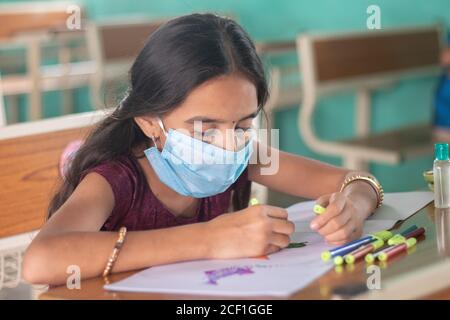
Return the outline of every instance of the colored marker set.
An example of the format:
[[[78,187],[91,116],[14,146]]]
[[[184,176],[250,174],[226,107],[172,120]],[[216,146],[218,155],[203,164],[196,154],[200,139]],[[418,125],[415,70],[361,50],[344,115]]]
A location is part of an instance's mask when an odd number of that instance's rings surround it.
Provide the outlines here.
[[[416,245],[418,237],[422,236],[425,232],[424,227],[418,228],[415,224],[402,232],[394,235],[389,231],[381,231],[350,242],[342,246],[324,252],[320,255],[323,261],[333,261],[336,266],[344,264],[342,263],[352,264],[364,259],[368,263],[373,263],[377,259],[380,261],[386,261]]]

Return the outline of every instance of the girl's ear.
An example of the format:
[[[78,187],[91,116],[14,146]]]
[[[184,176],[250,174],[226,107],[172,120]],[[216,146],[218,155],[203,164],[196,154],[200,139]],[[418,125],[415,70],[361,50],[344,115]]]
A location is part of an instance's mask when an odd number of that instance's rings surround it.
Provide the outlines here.
[[[137,117],[134,117],[134,120],[136,124],[137,124],[147,137],[157,140],[160,138],[161,134],[161,129],[156,118],[141,116]]]

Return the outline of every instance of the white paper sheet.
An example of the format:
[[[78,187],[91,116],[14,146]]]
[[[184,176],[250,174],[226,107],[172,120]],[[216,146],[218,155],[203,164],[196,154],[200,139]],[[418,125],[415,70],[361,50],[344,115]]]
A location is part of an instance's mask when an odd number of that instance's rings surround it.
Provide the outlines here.
[[[414,192],[408,192],[386,193],[383,204],[370,219],[375,220],[385,220],[390,219],[397,220],[404,220],[406,219],[424,207],[432,201],[433,201],[434,195],[432,192],[426,191],[416,191]]]
[[[309,223],[314,216],[312,212],[313,202],[304,202],[288,208],[289,218],[296,223],[296,231],[292,237],[292,242],[307,242],[306,246],[298,248],[285,249],[266,258],[223,260],[208,260],[177,263],[149,268],[121,281],[105,286],[105,289],[119,291],[174,293],[205,295],[234,296],[287,296],[303,288],[315,279],[332,268],[332,264],[321,262],[320,253],[330,248],[317,233],[313,232],[309,229]],[[386,208],[378,218],[378,212],[374,215],[373,220],[366,221],[364,233],[374,232],[392,227],[399,218],[404,219],[427,204],[432,198],[422,193],[402,193],[398,194],[386,195]]]
[[[371,215],[365,225],[370,225],[371,221],[376,220],[391,221],[395,222],[406,219],[428,204],[433,200],[433,193],[426,191],[416,191],[412,192],[405,192],[389,193],[385,194],[383,205],[378,209],[375,214]],[[310,212],[311,212],[316,201],[307,201],[298,203],[287,208],[290,220],[296,223],[296,231],[303,232],[310,232],[309,224],[310,220]]]

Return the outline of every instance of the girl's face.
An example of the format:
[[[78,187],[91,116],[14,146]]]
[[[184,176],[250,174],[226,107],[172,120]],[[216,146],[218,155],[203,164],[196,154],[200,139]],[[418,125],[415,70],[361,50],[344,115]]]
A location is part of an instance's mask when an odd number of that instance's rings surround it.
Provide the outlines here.
[[[161,118],[165,129],[175,129],[199,139],[225,149],[231,149],[236,147],[235,140],[235,134],[251,128],[252,122],[258,111],[257,94],[255,85],[242,75],[236,73],[215,78],[204,83],[193,90],[181,105]],[[148,137],[154,137],[160,149],[164,146],[166,137],[156,118],[144,117],[137,117],[135,120]]]

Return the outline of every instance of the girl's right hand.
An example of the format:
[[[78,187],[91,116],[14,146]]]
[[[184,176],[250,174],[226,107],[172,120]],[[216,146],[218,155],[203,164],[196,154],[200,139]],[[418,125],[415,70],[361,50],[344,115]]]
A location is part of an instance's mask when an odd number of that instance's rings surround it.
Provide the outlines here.
[[[294,232],[295,226],[293,222],[287,220],[288,216],[287,211],[281,208],[265,205],[255,205],[236,212],[221,215],[206,223],[206,234],[209,250],[208,258],[217,259],[226,259],[252,257],[256,257],[272,253],[288,246],[290,242],[290,235]]]

